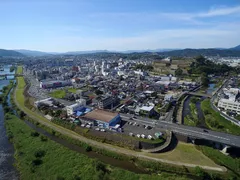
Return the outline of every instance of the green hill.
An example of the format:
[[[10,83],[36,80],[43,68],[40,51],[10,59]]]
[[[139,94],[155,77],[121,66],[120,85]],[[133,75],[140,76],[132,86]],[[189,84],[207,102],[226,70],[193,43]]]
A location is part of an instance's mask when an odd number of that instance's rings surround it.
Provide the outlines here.
[[[0,56],[5,57],[23,57],[25,56],[21,53],[11,50],[0,49]]]

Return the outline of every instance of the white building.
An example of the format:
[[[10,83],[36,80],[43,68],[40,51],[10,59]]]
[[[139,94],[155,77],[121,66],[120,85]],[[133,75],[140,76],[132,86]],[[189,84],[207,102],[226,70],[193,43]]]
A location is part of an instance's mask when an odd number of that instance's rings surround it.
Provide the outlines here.
[[[72,115],[75,111],[79,110],[83,107],[82,106],[80,103],[76,103],[69,106],[66,106],[67,114],[68,116]]]
[[[227,99],[221,98],[218,103],[218,107],[221,108],[222,108],[226,111],[233,111],[237,113],[238,114],[240,114],[240,103],[238,101],[234,101],[231,99]]]

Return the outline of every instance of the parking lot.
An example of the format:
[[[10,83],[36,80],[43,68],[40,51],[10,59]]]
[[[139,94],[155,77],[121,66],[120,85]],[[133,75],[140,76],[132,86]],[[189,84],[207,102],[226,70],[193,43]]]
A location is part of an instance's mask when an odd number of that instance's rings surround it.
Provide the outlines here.
[[[141,135],[143,134],[147,137],[148,135],[152,135],[150,136],[155,137],[155,133],[159,133],[160,132],[156,130],[155,127],[149,125],[145,125],[138,123],[133,120],[131,121],[122,121],[123,127],[122,125],[123,131],[123,133],[129,135],[131,132],[133,136],[137,136],[137,134]],[[161,133],[164,133],[162,130]]]

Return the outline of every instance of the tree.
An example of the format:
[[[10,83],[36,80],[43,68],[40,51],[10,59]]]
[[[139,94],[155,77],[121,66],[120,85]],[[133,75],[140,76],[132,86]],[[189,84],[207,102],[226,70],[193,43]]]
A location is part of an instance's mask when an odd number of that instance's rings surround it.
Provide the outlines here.
[[[96,95],[100,95],[104,93],[100,90],[96,90],[95,93]]]
[[[26,114],[22,111],[21,111],[19,116],[20,116],[21,119],[25,117]]]
[[[208,87],[209,81],[208,77],[206,73],[202,73],[201,76],[201,81],[203,86]]]
[[[180,68],[179,68],[175,71],[175,75],[179,77],[180,76],[183,74],[183,70]]]

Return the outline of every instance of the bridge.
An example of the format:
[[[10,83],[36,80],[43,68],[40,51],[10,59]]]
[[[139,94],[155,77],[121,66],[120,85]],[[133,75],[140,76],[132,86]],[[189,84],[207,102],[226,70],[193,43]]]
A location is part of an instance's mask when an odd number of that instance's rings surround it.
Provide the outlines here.
[[[161,131],[162,129],[166,129],[173,132],[174,133],[183,135],[191,138],[198,139],[211,140],[209,141],[216,142],[221,143],[221,144],[235,147],[240,148],[240,136],[238,136],[226,133],[208,130],[205,130],[201,128],[182,125],[165,121],[157,120],[155,120],[147,118],[137,117],[138,118],[134,118],[134,121],[138,123],[148,125],[153,127],[157,131]],[[124,114],[121,113],[120,115],[123,120],[129,121],[129,118],[133,116],[132,115]]]
[[[200,93],[194,92],[188,92],[185,94],[196,96],[204,97],[211,98],[212,96],[212,95]]]
[[[17,77],[24,76],[21,74],[0,74],[0,80],[7,79],[8,76],[12,76]],[[1,79],[1,77],[2,77],[2,78]]]

